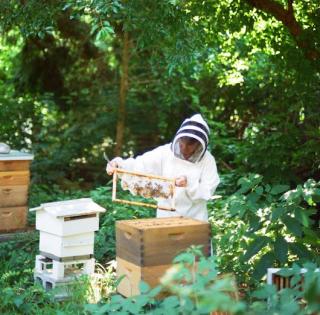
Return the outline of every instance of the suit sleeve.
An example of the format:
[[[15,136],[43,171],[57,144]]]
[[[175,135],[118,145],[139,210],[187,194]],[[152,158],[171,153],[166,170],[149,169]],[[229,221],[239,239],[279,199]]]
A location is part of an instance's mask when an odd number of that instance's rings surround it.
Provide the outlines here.
[[[186,192],[189,197],[192,201],[203,200],[208,200],[211,198],[220,182],[220,179],[217,170],[216,163],[214,157],[210,155],[206,160],[201,176],[199,181],[195,182],[190,182],[186,188]]]
[[[158,175],[162,175],[162,161],[163,145],[153,150],[147,152],[134,158],[130,158],[126,159],[118,158],[116,160],[120,168],[130,171],[140,172]]]

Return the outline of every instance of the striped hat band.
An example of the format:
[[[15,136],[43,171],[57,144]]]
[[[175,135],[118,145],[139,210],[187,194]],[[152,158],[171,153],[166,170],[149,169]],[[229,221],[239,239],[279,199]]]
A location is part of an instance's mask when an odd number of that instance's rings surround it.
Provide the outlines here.
[[[179,129],[175,137],[175,139],[180,138],[179,135],[188,136],[194,138],[196,138],[192,136],[196,136],[196,137],[201,139],[206,148],[208,144],[208,138],[207,134],[202,131],[200,131],[197,129],[188,129],[182,128],[184,129]]]
[[[180,125],[180,129],[186,126],[194,126],[199,128],[203,130],[207,135],[208,137],[210,133],[210,132],[208,128],[204,125],[200,123],[195,121],[188,120],[184,122],[183,122],[181,126]]]

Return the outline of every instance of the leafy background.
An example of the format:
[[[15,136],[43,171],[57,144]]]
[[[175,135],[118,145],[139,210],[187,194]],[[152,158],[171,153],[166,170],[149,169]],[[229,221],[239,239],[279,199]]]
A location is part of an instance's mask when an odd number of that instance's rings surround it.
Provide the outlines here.
[[[120,154],[125,157],[140,154],[159,145],[170,141],[183,119],[197,112],[203,113],[211,129],[210,150],[215,157],[222,180],[215,197],[208,204],[217,269],[224,273],[233,272],[248,304],[234,306],[233,312],[295,314],[312,312],[312,297],[309,311],[297,307],[298,292],[275,293],[269,287],[250,295],[264,279],[267,267],[289,267],[308,263],[319,265],[320,172],[319,35],[320,7],[315,1],[228,0],[218,1],[126,1],[78,0],[56,1],[15,0],[0,2],[0,141],[10,144],[12,148],[31,151],[34,155],[29,203],[30,208],[43,202],[90,197],[108,210],[100,219],[100,230],[96,235],[95,256],[101,264],[106,265],[115,256],[114,224],[115,220],[155,216],[153,212],[146,209],[113,204],[110,197],[110,179],[106,177],[103,153],[111,157]],[[32,270],[38,244],[37,233],[0,244],[1,295],[0,310],[4,313],[36,313],[55,314],[59,308],[66,313],[105,312],[118,298],[103,310],[96,306],[92,310],[81,308],[88,302],[83,297],[84,292],[77,292],[72,302],[59,306],[48,293],[33,285]],[[192,301],[174,297],[163,305],[151,304],[152,294],[145,287],[146,296],[141,298],[165,313],[187,304],[194,313]],[[304,291],[308,298],[319,289],[319,282],[310,282]],[[28,215],[29,226],[34,224],[34,216]],[[267,298],[275,304],[263,304]],[[191,285],[191,291],[196,292],[198,287]],[[126,303],[132,307],[134,300]],[[207,294],[213,293],[206,286]],[[118,307],[119,312],[128,312]]]

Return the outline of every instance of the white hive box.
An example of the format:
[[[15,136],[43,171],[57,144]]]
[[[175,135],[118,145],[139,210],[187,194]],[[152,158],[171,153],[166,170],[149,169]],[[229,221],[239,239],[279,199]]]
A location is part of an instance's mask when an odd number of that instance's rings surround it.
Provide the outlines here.
[[[89,198],[83,198],[74,200],[46,203],[36,208],[30,209],[30,211],[36,211],[36,229],[40,231],[40,244],[39,246],[40,252],[59,258],[92,255],[94,247],[94,231],[99,230],[99,213],[105,212],[105,209],[95,203]]]

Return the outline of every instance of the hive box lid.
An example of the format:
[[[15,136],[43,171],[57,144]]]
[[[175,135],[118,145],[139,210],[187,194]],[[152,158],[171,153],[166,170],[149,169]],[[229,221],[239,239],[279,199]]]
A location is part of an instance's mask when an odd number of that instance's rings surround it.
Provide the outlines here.
[[[41,206],[34,208],[30,209],[30,211],[37,211],[42,210],[47,212],[56,217],[74,216],[90,214],[102,212],[106,212],[106,209],[97,204],[98,203],[93,202],[91,198],[80,198],[82,199],[77,199],[65,201],[54,202],[41,204]]]
[[[33,154],[22,152],[16,150],[12,150],[8,153],[0,153],[0,161],[3,160],[33,160],[34,157]]]
[[[134,220],[120,220],[115,222],[118,227],[125,226],[130,227],[137,230],[148,230],[166,228],[172,228],[192,226],[207,226],[209,222],[206,222],[186,217],[179,216],[177,217],[153,218],[140,219]]]

